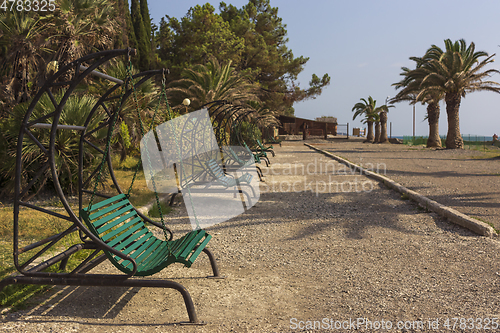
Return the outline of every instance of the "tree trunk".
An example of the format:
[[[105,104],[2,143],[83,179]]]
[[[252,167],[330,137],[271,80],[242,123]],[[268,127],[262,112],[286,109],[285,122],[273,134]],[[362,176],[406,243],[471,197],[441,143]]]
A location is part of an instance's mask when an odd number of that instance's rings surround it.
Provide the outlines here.
[[[375,122],[375,135],[373,143],[379,143],[380,139],[381,127],[380,121],[376,121],[378,122]]]
[[[448,131],[446,141],[446,149],[463,149],[463,140],[461,136],[459,124],[459,109],[461,100],[461,96],[457,93],[447,93],[445,96],[447,116],[448,120]]]
[[[429,136],[427,142],[427,148],[438,148],[442,147],[441,140],[439,134],[439,119],[440,111],[439,102],[434,103],[429,103],[427,107],[428,120],[429,126]]]
[[[366,140],[363,142],[372,142],[374,141],[373,126],[373,122],[369,121],[367,121],[367,125],[368,131]]]
[[[389,141],[387,133],[387,121],[388,119],[387,112],[381,112],[380,115],[380,124],[381,126],[379,143],[389,143]]]

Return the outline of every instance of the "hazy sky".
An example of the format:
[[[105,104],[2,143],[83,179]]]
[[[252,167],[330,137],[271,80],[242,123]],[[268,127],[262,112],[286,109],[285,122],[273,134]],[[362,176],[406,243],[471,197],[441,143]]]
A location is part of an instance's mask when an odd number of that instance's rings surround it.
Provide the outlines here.
[[[287,45],[296,57],[301,55],[310,58],[299,78],[300,86],[306,89],[313,73],[321,77],[325,72],[331,76],[331,83],[317,99],[294,104],[295,116],[311,119],[325,115],[337,116],[339,124],[350,123],[350,127],[363,127],[359,120],[352,121],[352,106],[362,98],[366,98],[370,95],[377,100],[377,105],[384,104],[387,96],[394,96],[396,91],[390,84],[400,81],[401,66],[415,67],[408,58],[412,56],[422,56],[433,43],[444,49],[444,39],[474,41],[477,50],[485,51],[491,54],[500,52],[500,0],[417,0],[271,0],[271,6],[279,8],[278,15],[287,26],[289,41]],[[468,95],[462,101],[460,111],[462,134],[492,135],[500,132],[500,95],[492,92],[477,92]],[[155,24],[165,15],[178,18],[184,17],[190,7],[209,2],[218,10],[220,1],[170,0],[149,0],[150,12]],[[393,136],[411,135],[413,126],[412,106],[406,103],[398,103],[389,113]],[[418,104],[416,108],[416,135],[428,135],[428,123],[424,120],[426,107]],[[445,105],[441,102],[440,134],[446,134],[447,128]],[[226,1],[239,8],[249,2],[241,0]],[[500,69],[500,61],[496,55],[495,68]],[[491,79],[500,83],[500,75],[495,75]]]

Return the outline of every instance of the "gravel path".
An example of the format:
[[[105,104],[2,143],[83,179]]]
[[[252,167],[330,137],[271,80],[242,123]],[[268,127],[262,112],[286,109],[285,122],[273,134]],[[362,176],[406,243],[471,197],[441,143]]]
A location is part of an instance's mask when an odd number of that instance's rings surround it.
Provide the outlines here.
[[[322,321],[322,325],[348,325],[364,318],[372,323],[360,324],[358,331],[374,332],[377,325],[393,326],[390,332],[451,332],[444,327],[446,318],[482,318],[500,318],[500,244],[497,240],[478,236],[419,208],[396,193],[362,175],[353,175],[339,164],[297,142],[284,144],[276,149],[276,156],[263,184],[260,202],[249,211],[233,219],[210,228],[209,232],[214,236],[209,245],[217,257],[222,273],[228,277],[224,280],[212,280],[203,278],[211,271],[207,259],[202,254],[190,270],[174,264],[153,277],[170,278],[184,285],[192,295],[199,318],[208,322],[206,326],[180,326],[178,322],[187,320],[187,315],[181,296],[176,291],[145,288],[114,288],[76,287],[56,288],[38,307],[3,316],[0,332],[294,332],[310,323],[307,331],[314,332],[314,321]],[[337,143],[333,151],[355,162],[358,153],[357,148]],[[182,217],[185,212],[181,206],[171,218],[170,224],[181,233],[189,226]],[[98,272],[113,271],[112,265],[102,265]],[[335,174],[320,172],[319,166],[336,170]],[[483,330],[467,329],[470,333]],[[437,324],[439,329],[430,329]]]
[[[500,230],[500,160],[496,158],[484,158],[482,151],[468,150],[438,150],[413,147],[411,148],[405,145],[382,145],[364,144],[359,142],[334,144],[320,144],[319,148],[326,150],[349,160],[358,165],[362,164],[366,167],[374,166],[375,172],[379,165],[380,172],[400,184],[444,205],[448,206],[470,216],[476,217],[493,224],[495,228]]]

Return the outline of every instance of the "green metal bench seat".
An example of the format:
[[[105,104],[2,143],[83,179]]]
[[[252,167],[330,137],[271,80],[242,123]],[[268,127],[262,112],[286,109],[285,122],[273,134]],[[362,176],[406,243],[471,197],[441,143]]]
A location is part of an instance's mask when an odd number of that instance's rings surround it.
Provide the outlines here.
[[[91,232],[102,240],[108,246],[124,255],[119,256],[104,248],[102,249],[114,266],[124,273],[138,276],[147,276],[158,272],[165,267],[173,263],[178,262],[189,268],[210,240],[212,236],[200,229],[192,231],[178,239],[170,241],[158,239],[146,226],[144,221],[132,205],[125,194],[121,194],[102,201],[91,206],[90,210],[87,208],[80,211],[81,217],[85,222]],[[127,256],[136,263],[136,270],[134,275],[134,263],[123,256]]]
[[[265,162],[267,167],[268,166],[270,165],[270,162],[268,158],[266,153],[262,151],[255,151],[251,150],[245,142],[243,142],[243,145],[247,151],[252,152],[253,155],[256,163],[260,163],[260,162],[262,158]]]
[[[243,167],[246,167],[255,163],[256,163],[255,159],[253,158],[248,159],[250,160],[245,161],[240,158],[231,147],[227,147],[227,149],[223,152],[229,154],[230,159],[234,161],[239,165]]]
[[[259,139],[256,139],[256,141],[259,147],[258,150],[260,150],[264,152],[271,152],[271,153],[274,158],[275,154],[272,145],[268,147],[264,147]]]
[[[268,143],[275,144],[279,144],[281,148],[282,144],[282,140],[281,139],[277,139],[271,136],[267,141]]]
[[[230,187],[238,185],[242,183],[250,184],[253,177],[251,174],[247,173],[243,174],[243,175],[236,179],[228,176],[224,173],[222,168],[219,165],[214,159],[210,159],[206,164],[208,168],[209,173],[214,177],[217,182],[226,187]]]
[[[250,165],[254,165],[257,171],[260,181],[263,181],[263,175],[262,171],[259,166],[255,165],[257,163],[261,163],[260,158],[258,158],[255,154],[251,154],[252,156],[249,160],[245,161],[242,160],[234,151],[231,147],[226,147],[228,148],[224,151],[230,155],[229,159],[232,160],[238,164],[239,166],[244,168],[249,166]]]

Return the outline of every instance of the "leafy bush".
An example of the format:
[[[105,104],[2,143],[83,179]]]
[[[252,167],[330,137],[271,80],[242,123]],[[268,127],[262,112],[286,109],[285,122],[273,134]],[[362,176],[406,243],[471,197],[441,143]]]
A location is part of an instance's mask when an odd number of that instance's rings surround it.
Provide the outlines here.
[[[155,203],[148,213],[149,217],[156,218],[160,218],[160,214],[158,209],[158,205]],[[161,210],[163,215],[169,214],[172,210],[172,208],[166,204],[162,202],[160,202],[160,204]]]

